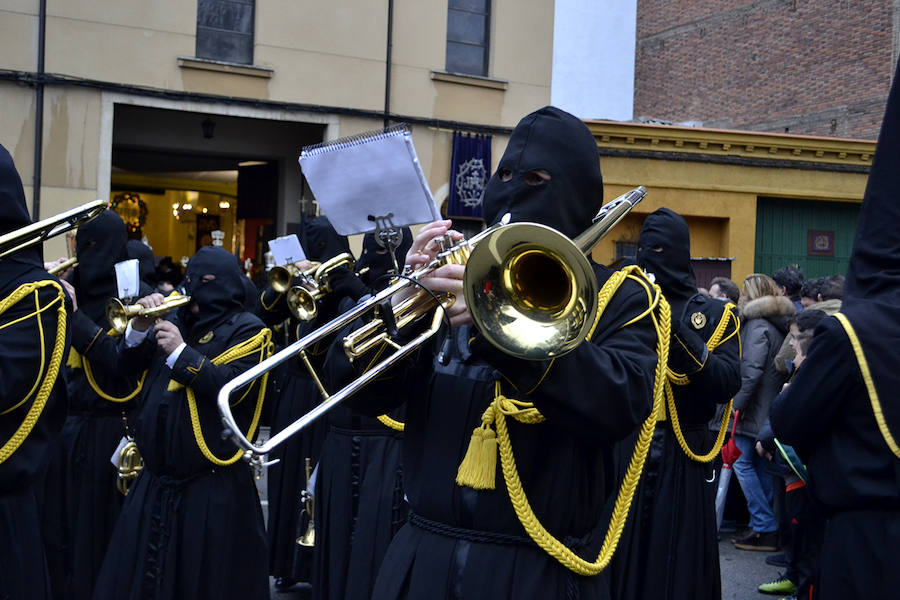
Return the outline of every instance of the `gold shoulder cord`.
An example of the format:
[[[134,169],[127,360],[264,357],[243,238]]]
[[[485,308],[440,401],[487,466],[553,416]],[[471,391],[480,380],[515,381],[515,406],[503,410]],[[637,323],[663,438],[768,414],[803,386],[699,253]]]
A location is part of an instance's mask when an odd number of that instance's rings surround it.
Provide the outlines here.
[[[656,421],[656,415],[663,402],[663,384],[668,356],[670,329],[670,309],[658,286],[646,280],[635,265],[613,274],[598,294],[598,313],[586,340],[591,338],[603,312],[616,291],[626,279],[631,279],[643,287],[647,294],[648,309],[621,327],[626,327],[646,317],[650,318],[657,333],[657,366],[655,374],[653,394],[653,409],[642,425],[630,462],[616,498],[610,521],[600,552],[594,561],[587,561],[576,554],[546,530],[532,510],[518,474],[506,422],[507,415],[524,424],[537,424],[546,420],[531,403],[511,399],[502,395],[500,382],[495,382],[495,398],[482,417],[482,423],[473,433],[468,450],[459,468],[456,481],[460,485],[482,489],[494,489],[496,455],[498,449],[506,489],[518,519],[529,536],[541,549],[571,571],[582,576],[596,575],[606,568],[613,556],[625,525],[635,491],[643,469]],[[496,433],[490,428],[492,424],[496,429]]]
[[[90,363],[86,356],[81,356],[81,364],[87,380],[90,386],[99,397],[110,402],[119,403],[124,403],[129,401],[135,397],[141,391],[148,371],[145,370],[138,381],[136,388],[130,393],[122,397],[118,397],[108,394],[102,390],[94,377]],[[115,330],[111,329],[105,334],[111,336],[116,336]]]
[[[45,280],[21,285],[15,291],[0,302],[0,315],[27,296],[32,295],[34,302],[34,311],[28,315],[0,326],[1,330],[11,325],[33,317],[37,319],[38,335],[40,340],[41,364],[35,384],[22,400],[0,414],[6,414],[21,406],[38,390],[32,405],[20,426],[12,436],[0,449],[0,465],[15,453],[30,433],[43,411],[57,378],[65,349],[67,314],[64,301],[65,295],[60,285],[56,281]],[[58,321],[54,345],[47,368],[42,381],[40,374],[44,372],[46,347],[40,313],[56,305]],[[54,287],[58,295],[53,300],[44,306],[40,305],[39,290],[45,287]]]
[[[222,365],[255,353],[259,353],[259,360],[266,358],[271,352],[271,331],[267,328],[263,328],[257,335],[228,349],[210,361],[216,365]],[[186,392],[193,432],[197,444],[203,455],[212,463],[219,466],[227,466],[235,463],[242,457],[243,451],[239,450],[232,456],[226,459],[220,459],[213,454],[206,443],[200,424],[195,395],[192,388],[188,386]],[[259,380],[259,390],[253,416],[246,437],[253,438],[261,413],[268,376],[267,372]],[[243,396],[231,405],[238,405],[249,392],[253,384],[250,384]],[[177,387],[170,384],[169,391]]]
[[[834,315],[842,325],[850,341],[857,359],[861,374],[867,389],[871,405],[880,433],[893,454],[900,459],[900,448],[891,433],[887,425],[873,380],[861,345],[855,330],[847,317],[839,312]]]
[[[390,429],[401,432],[405,431],[405,423],[391,418],[388,414],[378,415],[377,420]],[[384,351],[386,346],[383,343],[371,360],[369,364],[363,372],[368,371],[378,360]]]
[[[715,442],[711,450],[706,455],[699,455],[693,452],[688,445],[681,430],[671,385],[686,385],[691,382],[686,375],[675,372],[667,368],[667,376],[665,384],[666,403],[671,420],[673,430],[680,447],[689,458],[697,462],[706,463],[711,462],[718,454],[724,442],[724,437],[727,431],[727,426],[733,404],[733,398],[729,401],[723,413],[723,419]],[[706,344],[710,355],[717,347],[738,333],[740,327],[739,320],[732,310],[733,305],[728,303],[717,327]],[[723,338],[728,325],[733,321],[736,327],[729,336]]]

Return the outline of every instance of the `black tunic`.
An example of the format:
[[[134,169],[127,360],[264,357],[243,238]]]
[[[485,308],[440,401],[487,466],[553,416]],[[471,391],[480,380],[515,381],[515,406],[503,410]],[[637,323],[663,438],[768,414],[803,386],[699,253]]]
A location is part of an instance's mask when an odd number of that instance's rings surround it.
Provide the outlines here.
[[[721,595],[715,506],[716,487],[712,462],[701,463],[691,459],[681,448],[674,432],[672,419],[667,407],[666,417],[657,424],[630,516],[613,563],[613,597],[621,599],[718,599]],[[691,373],[688,386],[671,385],[678,418],[686,443],[694,454],[703,455],[710,451],[714,441],[708,430],[707,423],[715,411],[717,403],[727,402],[740,386],[739,338],[733,322],[727,326],[723,339],[731,337],[708,355],[701,370]],[[680,317],[682,333],[670,345],[669,367],[680,373],[695,371],[692,357],[702,358],[704,342],[708,341],[724,316],[724,303],[697,295],[686,304]],[[619,444],[620,468],[623,473],[633,453],[635,438]],[[691,322],[697,312],[705,317],[705,324],[697,329]]]
[[[811,493],[825,508],[827,523],[815,589],[817,598],[893,598],[900,587],[900,577],[895,558],[900,550],[900,460],[890,452],[878,428],[868,394],[847,335],[834,317],[827,317],[818,327],[803,366],[797,372],[787,390],[776,398],[771,411],[772,426],[779,440],[794,447],[808,467]],[[883,403],[891,399],[882,395]]]
[[[212,328],[212,340],[186,346],[171,370],[165,363],[166,356],[157,349],[150,333],[140,345],[120,351],[119,368],[135,370],[150,365],[134,424],[134,435],[146,465],[127,496],[95,589],[95,599],[193,598],[224,599],[268,598],[267,557],[263,520],[256,489],[248,464],[240,460],[228,466],[215,466],[201,452],[193,430],[184,386],[169,392],[170,380],[193,388],[203,437],[213,455],[221,459],[232,457],[237,450],[230,441],[221,439],[221,422],[214,402],[221,385],[261,360],[258,352],[222,365],[213,365],[210,359],[259,333],[264,325],[252,314],[237,312]],[[246,431],[254,413],[259,382],[233,408],[242,430]]]
[[[66,399],[65,378],[60,367],[45,404],[30,432],[13,453],[4,459],[0,456],[0,578],[0,597],[15,600],[51,598],[50,585],[41,535],[42,525],[34,491],[35,481],[46,467],[48,448],[59,431],[64,420]],[[59,328],[66,327],[61,361],[68,351],[68,329],[56,310],[61,302],[59,288],[47,286],[26,296],[0,314],[0,435],[0,445],[6,453],[12,449],[11,438],[21,427],[38,396],[35,387],[47,375]],[[0,301],[5,301],[21,286],[35,282],[55,280],[33,264],[0,258]],[[36,305],[49,308],[40,313],[40,330],[34,316],[12,323],[35,312]],[[28,398],[22,405],[16,406],[21,400]]]
[[[591,561],[596,557],[606,524],[594,531],[616,484],[612,444],[630,434],[649,413],[656,361],[656,334],[648,318],[624,328],[619,327],[647,309],[646,292],[627,280],[603,313],[593,339],[551,363],[519,361],[489,347],[481,339],[469,345],[469,327],[453,329],[449,344],[439,340],[432,352],[423,348],[409,361],[350,401],[356,409],[376,415],[407,401],[403,458],[405,490],[410,503],[411,521],[395,537],[382,564],[373,596],[378,599],[409,598],[560,598],[571,592],[590,599],[610,597],[606,574],[588,578],[575,575],[529,541],[513,510],[498,466],[494,490],[480,491],[456,485],[455,478],[472,432],[494,396],[494,382],[502,380],[505,395],[531,401],[547,420],[534,426],[508,420],[508,429],[519,474],[533,511],[551,533]],[[341,350],[333,346],[328,358],[334,378],[346,378],[348,365]],[[611,271],[598,267],[598,280],[605,282]],[[484,535],[504,542],[486,542]]]

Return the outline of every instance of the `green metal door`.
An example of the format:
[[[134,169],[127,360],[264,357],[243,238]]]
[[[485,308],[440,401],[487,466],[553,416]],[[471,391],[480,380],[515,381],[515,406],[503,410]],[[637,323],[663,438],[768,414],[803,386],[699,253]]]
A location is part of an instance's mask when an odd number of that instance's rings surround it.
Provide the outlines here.
[[[754,271],[770,275],[783,266],[797,263],[808,278],[844,274],[847,269],[857,224],[860,205],[855,203],[812,201],[759,197],[757,204],[757,215]]]

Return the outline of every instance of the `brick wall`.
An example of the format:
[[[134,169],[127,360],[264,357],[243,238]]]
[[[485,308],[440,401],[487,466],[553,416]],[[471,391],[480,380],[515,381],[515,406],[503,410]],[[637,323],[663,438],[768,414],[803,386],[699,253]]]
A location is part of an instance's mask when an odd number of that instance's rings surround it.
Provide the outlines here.
[[[893,70],[892,55],[894,9],[892,0],[638,0],[634,115],[680,122],[702,122],[703,126],[869,139],[877,137]]]

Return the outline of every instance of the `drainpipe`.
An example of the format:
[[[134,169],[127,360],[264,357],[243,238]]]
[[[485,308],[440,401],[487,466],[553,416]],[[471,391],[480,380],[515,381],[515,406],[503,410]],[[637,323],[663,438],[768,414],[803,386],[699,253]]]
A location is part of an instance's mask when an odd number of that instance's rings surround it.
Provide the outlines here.
[[[39,20],[37,69],[38,79],[36,86],[36,102],[34,170],[33,175],[33,196],[32,219],[37,222],[40,218],[40,205],[42,158],[42,142],[44,90],[43,76],[45,72],[45,40],[46,18],[46,0],[39,0]]]
[[[386,64],[385,87],[384,114],[384,127],[387,128],[390,124],[390,98],[391,76],[392,52],[392,34],[393,10],[394,0],[388,0],[387,44],[386,49]]]

